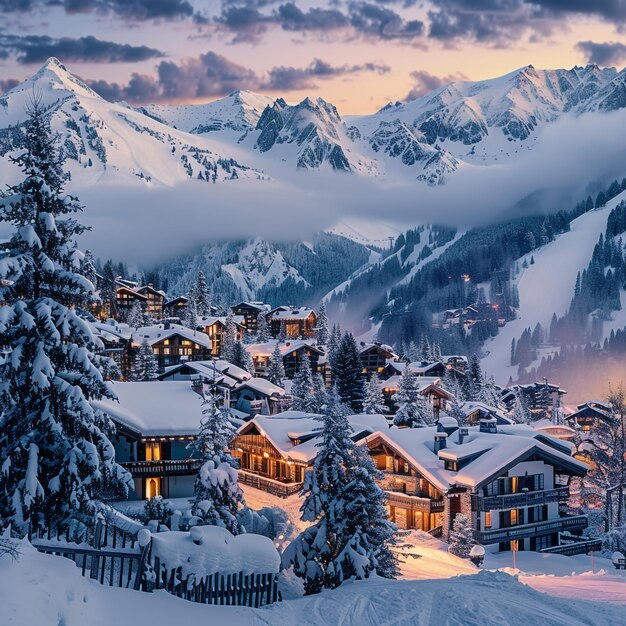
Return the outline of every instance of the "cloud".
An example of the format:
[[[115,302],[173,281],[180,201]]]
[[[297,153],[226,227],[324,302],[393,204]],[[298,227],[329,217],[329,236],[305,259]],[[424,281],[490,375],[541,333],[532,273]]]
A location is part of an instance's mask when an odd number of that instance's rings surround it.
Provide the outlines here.
[[[597,64],[601,66],[611,66],[620,65],[626,58],[626,45],[620,42],[606,42],[602,43],[590,41],[581,41],[576,44],[576,48],[585,56],[588,62]]]
[[[68,62],[112,63],[125,62],[138,62],[153,58],[163,57],[163,53],[156,49],[145,46],[136,46],[101,40],[91,36],[80,37],[76,39],[68,38],[55,39],[48,36],[28,35],[24,36],[8,35],[0,35],[0,54],[5,56],[14,55],[19,63],[25,64],[42,63],[49,57],[58,57]]]
[[[286,91],[316,87],[315,79],[327,79],[362,72],[375,72],[381,74],[391,70],[388,66],[371,62],[354,65],[335,66],[321,59],[316,59],[308,66],[304,68],[281,66],[270,69],[266,76],[260,75],[251,69],[238,64],[217,53],[210,51],[199,56],[185,59],[179,63],[172,61],[161,61],[156,68],[156,76],[134,73],[127,85],[101,80],[86,80],[87,84],[104,98],[111,101],[125,100],[132,103],[140,103],[162,101],[175,101],[223,96],[233,91],[244,89],[255,90],[266,89]]]
[[[316,88],[315,78],[325,79],[367,71],[382,74],[390,71],[389,66],[372,63],[353,65],[334,66],[320,59],[315,59],[308,67],[304,68],[284,67],[284,66],[272,68],[268,75],[268,79],[262,88],[284,91]]]
[[[374,4],[362,2],[351,2],[349,6],[351,24],[358,32],[372,36],[377,36],[383,39],[402,39],[409,40],[420,37],[424,34],[424,23],[418,19],[406,20],[391,9]]]
[[[16,79],[8,79],[4,80],[0,79],[0,93],[3,94],[12,89],[20,83],[20,81]]]
[[[424,70],[415,70],[410,75],[415,82],[407,95],[406,100],[413,100],[426,94],[446,84],[459,80],[467,80],[467,77],[461,73],[452,74],[441,77],[431,74]]]
[[[193,5],[186,0],[0,0],[0,11],[7,13],[24,12],[31,11],[36,8],[47,8],[51,6],[61,6],[67,14],[87,13],[113,14],[123,18],[139,21],[161,19],[172,20],[191,17],[194,13]]]

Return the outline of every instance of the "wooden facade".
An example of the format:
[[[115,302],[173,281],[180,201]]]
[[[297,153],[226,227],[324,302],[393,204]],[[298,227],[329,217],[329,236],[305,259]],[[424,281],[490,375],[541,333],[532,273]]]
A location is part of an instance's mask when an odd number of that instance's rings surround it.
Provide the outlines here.
[[[375,374],[382,374],[389,360],[394,360],[398,358],[396,354],[387,346],[383,346],[381,343],[368,344],[361,342],[359,349],[359,353],[363,368],[363,373],[368,376]]]
[[[296,345],[290,350],[290,342],[288,341],[284,344],[285,348],[282,358],[286,378],[292,379],[299,370],[305,354],[308,358],[312,372],[319,372],[325,379],[325,367],[321,362],[324,355],[322,351],[315,347],[307,344]],[[265,354],[253,354],[252,358],[254,365],[255,375],[261,377],[266,377],[270,365],[271,357],[271,351]]]
[[[266,306],[261,303],[251,302],[242,302],[230,308],[234,315],[241,316],[243,319],[242,324],[248,333],[253,334],[257,332],[258,324],[258,318],[261,313],[268,314]]]
[[[126,286],[119,286],[116,291],[116,299],[115,303],[117,316],[121,319],[126,319],[126,317],[136,303],[139,303],[145,311],[148,301],[147,295],[142,294]]]
[[[151,284],[137,289],[138,293],[145,296],[147,300],[145,307],[145,311],[150,318],[156,320],[163,319],[165,298],[163,292],[156,290]]]
[[[188,338],[178,334],[172,334],[151,344],[161,369],[173,365],[177,365],[183,360],[193,361],[206,359],[210,356],[208,348]]]
[[[280,335],[283,328],[287,338],[295,339],[300,338],[306,339],[313,338],[317,317],[314,311],[310,309],[280,307],[270,312],[269,316],[272,336],[276,338]]]
[[[214,357],[219,357],[221,354],[223,339],[226,329],[225,318],[219,318],[214,320],[203,328],[203,332],[209,336],[211,343],[210,355]],[[243,325],[236,323],[237,333],[237,341],[243,341],[244,328]]]

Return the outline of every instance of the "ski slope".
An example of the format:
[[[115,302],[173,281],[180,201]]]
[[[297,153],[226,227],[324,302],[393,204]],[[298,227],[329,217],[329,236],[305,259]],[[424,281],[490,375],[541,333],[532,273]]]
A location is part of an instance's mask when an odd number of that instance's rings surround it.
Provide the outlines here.
[[[607,219],[610,212],[617,204],[626,198],[626,191],[613,199],[604,207],[584,214],[572,222],[570,231],[557,236],[553,241],[527,255],[524,259],[529,262],[534,257],[534,264],[523,270],[517,280],[520,302],[517,319],[507,323],[494,338],[488,340],[484,345],[485,357],[480,361],[486,373],[493,376],[498,384],[506,384],[510,377],[517,378],[517,366],[510,366],[510,352],[512,340],[520,337],[526,327],[534,328],[538,322],[547,330],[554,312],[560,317],[566,313],[572,300],[577,273],[587,267],[600,234],[605,232]]]

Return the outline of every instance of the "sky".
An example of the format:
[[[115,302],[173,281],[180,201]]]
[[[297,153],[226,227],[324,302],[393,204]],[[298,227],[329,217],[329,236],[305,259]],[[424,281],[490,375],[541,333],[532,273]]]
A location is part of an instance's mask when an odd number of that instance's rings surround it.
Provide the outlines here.
[[[328,0],[33,0],[0,0],[0,91],[4,91],[35,72],[50,56],[55,56],[109,101],[125,100],[133,104],[207,102],[237,89],[248,89],[292,101],[319,95],[336,105],[342,115],[374,112],[389,101],[411,99],[454,79],[479,80],[501,75],[531,63],[538,68],[567,68],[588,63],[621,68],[626,64],[626,0]]]

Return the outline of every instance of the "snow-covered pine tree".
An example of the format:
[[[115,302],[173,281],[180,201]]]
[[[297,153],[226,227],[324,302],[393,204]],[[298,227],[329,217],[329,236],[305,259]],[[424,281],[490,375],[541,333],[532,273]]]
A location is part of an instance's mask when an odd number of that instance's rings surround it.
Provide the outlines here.
[[[235,430],[228,413],[227,409],[218,407],[212,394],[204,394],[203,408],[203,416],[198,437],[188,447],[197,451],[203,461],[195,481],[195,498],[190,501],[192,505],[192,514],[200,518],[203,524],[222,526],[235,535],[241,533],[242,529],[237,517],[239,511],[245,504],[243,494],[238,484],[236,463],[228,451]]]
[[[256,341],[259,343],[264,343],[268,341],[270,337],[269,327],[266,313],[262,311],[258,314],[257,322]]]
[[[510,415],[515,423],[529,424],[532,420],[532,415],[523,394],[518,387],[513,394],[515,398],[513,408]]]
[[[375,372],[366,384],[365,397],[363,407],[364,414],[386,414],[389,410],[385,403],[380,380],[377,374]]]
[[[277,339],[279,343],[285,343],[287,339],[286,323],[284,319],[280,321],[280,326],[279,333]]]
[[[310,413],[314,413],[317,407],[314,395],[314,388],[313,379],[308,356],[304,353],[298,370],[294,376],[291,391],[293,399],[292,409],[298,411],[302,411]]]
[[[87,249],[84,254],[81,264],[81,268],[80,272],[93,286],[95,291],[97,289],[97,274],[95,266],[95,261],[91,250]]]
[[[394,425],[415,428],[425,427],[433,424],[435,420],[432,408],[428,401],[420,392],[420,386],[419,379],[407,364],[401,376],[398,390],[392,397],[393,402],[398,406],[394,419]]]
[[[472,546],[476,543],[473,537],[473,533],[471,525],[467,516],[463,514],[459,513],[454,517],[453,527],[450,533],[450,537],[448,551],[453,554],[461,558],[469,558],[470,553]]]
[[[125,497],[131,480],[129,475],[115,460],[115,452],[110,440],[115,428],[107,415],[91,407],[90,400],[113,396],[97,367],[98,360],[94,353],[101,345],[86,322],[77,316],[74,306],[87,307],[93,298],[93,285],[79,273],[81,253],[76,248],[75,238],[85,230],[72,215],[82,210],[78,200],[64,193],[66,177],[48,118],[40,102],[34,96],[24,128],[24,151],[13,160],[24,175],[22,182],[11,187],[1,200],[0,221],[13,228],[13,234],[4,247],[6,254],[0,262],[0,278],[11,282],[3,291],[4,306],[0,307],[0,344],[11,347],[12,353],[0,371],[0,528],[10,524],[17,532],[25,532],[30,522],[35,526],[91,525],[98,501],[110,496]]]
[[[489,377],[484,376],[477,399],[492,407],[499,407],[501,400],[501,395],[495,383],[493,376]]]
[[[332,376],[333,383],[336,387],[342,402],[348,406],[355,413],[361,413],[363,406],[363,401],[365,392],[362,371],[363,367],[354,335],[348,332],[342,338],[334,353],[333,363],[330,365],[333,369]]]
[[[477,355],[473,354],[470,359],[469,367],[466,370],[463,382],[463,386],[464,394],[467,400],[477,400],[479,396],[481,387],[483,380],[483,376],[479,360]]]
[[[196,282],[193,289],[193,298],[197,315],[201,317],[206,317],[211,315],[211,298],[204,273],[200,270],[197,275]]]
[[[141,343],[132,361],[131,371],[129,377],[129,381],[149,381],[156,380],[159,374],[158,360],[146,338],[144,338]]]
[[[244,346],[240,341],[236,341],[233,347],[232,351],[232,355],[230,359],[228,359],[232,364],[252,374],[253,372],[250,363],[251,360],[249,355]]]
[[[312,376],[313,380],[313,395],[314,397],[313,412],[320,414],[324,411],[328,401],[328,391],[322,375],[318,372],[314,372]]]
[[[99,282],[99,287],[100,297],[103,304],[111,317],[116,318],[117,316],[116,299],[117,288],[116,277],[112,261],[109,260],[103,265],[102,278]]]
[[[333,374],[334,364],[334,358],[339,344],[341,340],[341,332],[340,328],[338,324],[334,324],[330,335],[327,348],[328,364],[331,370],[331,379]]]
[[[346,509],[348,524],[348,534],[352,534],[354,538],[345,550],[346,561],[343,565],[344,575],[366,578],[374,569],[378,575],[387,578],[396,578],[399,573],[398,560],[392,549],[397,543],[397,527],[389,519],[385,505],[386,499],[385,491],[377,484],[383,477],[383,473],[376,468],[366,446],[358,444],[354,450],[354,463],[348,472],[348,483],[345,490]]]
[[[131,329],[136,329],[142,327],[146,325],[146,317],[142,306],[139,302],[135,302],[131,308],[129,312],[125,321]]]
[[[198,324],[198,316],[197,312],[196,303],[193,298],[189,298],[185,308],[183,320],[184,325],[191,330],[196,331]]]
[[[328,325],[328,321],[325,302],[322,300],[318,308],[316,324],[314,329],[315,337],[317,344],[323,346],[328,343],[330,336]]]
[[[234,357],[235,345],[237,342],[237,327],[232,312],[229,311],[225,320],[225,328],[222,339],[221,351],[220,357],[225,360],[231,362]]]
[[[305,594],[317,593],[324,588],[336,588],[344,580],[345,550],[353,536],[349,532],[345,497],[347,486],[351,479],[349,472],[354,464],[354,443],[350,437],[351,429],[336,389],[329,392],[329,400],[325,413],[319,418],[322,424],[320,435],[319,451],[312,470],[306,473],[303,489],[304,502],[301,507],[301,520],[314,523],[291,542],[282,555],[283,567],[288,568],[292,565],[295,575],[304,579]]]
[[[283,380],[285,377],[285,373],[281,351],[279,342],[277,342],[270,358],[270,362],[267,374],[268,380],[274,384],[279,386],[283,386]]]

